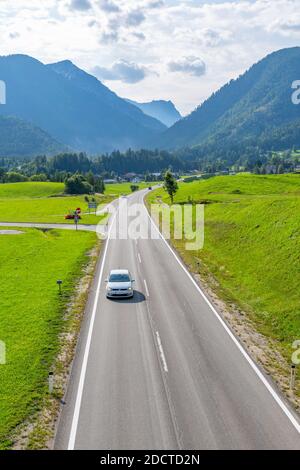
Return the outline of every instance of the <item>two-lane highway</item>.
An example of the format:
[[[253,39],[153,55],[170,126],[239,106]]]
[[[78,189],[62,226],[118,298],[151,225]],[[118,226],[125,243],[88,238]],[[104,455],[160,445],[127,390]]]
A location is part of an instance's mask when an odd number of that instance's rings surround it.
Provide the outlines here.
[[[115,239],[110,236],[99,264],[93,290],[90,297],[73,367],[64,408],[59,422],[55,444],[58,449],[287,449],[300,449],[300,427],[298,419],[269,381],[254,364],[163,239]],[[107,300],[105,296],[105,280],[110,270],[116,268],[128,268],[136,281],[134,298],[130,300]],[[144,190],[128,198],[128,204],[143,203]],[[111,221],[110,230],[122,219],[119,212]]]

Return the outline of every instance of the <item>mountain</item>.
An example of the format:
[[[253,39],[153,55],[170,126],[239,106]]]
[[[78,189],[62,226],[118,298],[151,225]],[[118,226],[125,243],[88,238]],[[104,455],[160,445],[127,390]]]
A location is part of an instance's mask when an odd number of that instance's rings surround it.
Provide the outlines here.
[[[0,107],[0,114],[8,116],[14,116],[29,122],[39,127],[59,141],[71,147],[75,150],[82,150],[92,153],[108,152],[117,149],[124,150],[130,147],[137,148],[144,146],[148,140],[154,140],[161,131],[165,130],[165,126],[155,119],[145,115],[141,110],[117,96],[94,77],[81,70],[69,61],[65,61],[55,64],[45,65],[37,60],[25,55],[13,55],[0,58],[0,78],[6,82],[7,92],[7,104]]]
[[[292,93],[292,82],[300,78],[300,47],[279,50],[269,55],[253,66],[245,73],[237,79],[231,81],[215,93],[192,113],[164,132],[157,145],[161,148],[181,148],[187,146],[199,146],[206,150],[239,148],[258,145],[266,149],[283,149],[295,145],[300,146],[300,107],[293,104],[291,99]]]
[[[118,96],[104,85],[95,77],[87,73],[76,66],[70,60],[66,60],[56,63],[46,65],[50,70],[54,71],[69,80],[70,82],[84,91],[95,95],[103,104],[110,107],[115,111],[117,110],[122,113],[125,118],[136,121],[142,125],[146,130],[160,132],[167,127],[153,117],[145,116],[136,107]]]
[[[136,106],[143,111],[143,113],[156,119],[163,123],[165,126],[170,127],[183,117],[181,115],[172,102],[173,101],[156,100],[149,102],[141,103],[130,100],[126,100],[130,103]]]
[[[0,116],[0,157],[33,157],[39,155],[53,155],[66,150],[66,147],[60,144],[44,131],[37,127],[18,118]]]

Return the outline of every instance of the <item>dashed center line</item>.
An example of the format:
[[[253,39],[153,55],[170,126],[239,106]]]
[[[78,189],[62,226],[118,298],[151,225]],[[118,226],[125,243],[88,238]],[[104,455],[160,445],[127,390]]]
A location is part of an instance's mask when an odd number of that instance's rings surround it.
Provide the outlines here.
[[[168,368],[164,352],[161,341],[160,336],[158,331],[157,330],[156,335],[157,341],[159,349],[160,355],[162,361],[163,367],[165,372],[168,372]]]
[[[138,253],[138,258],[140,263],[142,263],[142,261],[140,253]]]
[[[151,296],[149,294],[149,292],[146,280],[144,280],[144,283],[147,297]]]

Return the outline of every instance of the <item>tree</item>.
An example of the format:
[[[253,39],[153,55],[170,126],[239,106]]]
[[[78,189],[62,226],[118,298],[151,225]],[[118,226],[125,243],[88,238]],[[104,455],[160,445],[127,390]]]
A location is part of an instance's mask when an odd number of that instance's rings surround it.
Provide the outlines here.
[[[41,174],[35,174],[30,177],[30,181],[37,182],[46,182],[47,180],[47,175],[43,173],[39,173]]]
[[[11,171],[13,172],[10,172],[6,173],[5,178],[5,182],[10,183],[23,182],[28,181],[28,178],[25,176],[19,173],[15,172]]]
[[[130,187],[131,191],[134,192],[138,190],[139,190],[139,186],[137,185],[132,184]]]
[[[65,192],[68,194],[88,194],[92,193],[92,188],[90,184],[86,181],[82,175],[77,174],[65,180]]]
[[[178,185],[176,180],[173,175],[170,171],[167,171],[164,178],[164,186],[163,186],[165,190],[169,195],[171,199],[171,203],[173,204],[174,198],[174,196],[178,190]]]
[[[0,166],[0,181],[1,183],[4,182],[5,176],[5,172],[4,168],[1,168]]]
[[[95,178],[94,174],[90,171],[86,174],[86,179],[90,185],[94,187],[95,185]]]
[[[105,185],[103,179],[98,177],[98,178],[95,179],[94,188],[95,192],[97,193],[104,194],[105,190]]]
[[[284,172],[284,168],[283,164],[280,164],[277,169],[277,173],[279,174],[283,174]]]

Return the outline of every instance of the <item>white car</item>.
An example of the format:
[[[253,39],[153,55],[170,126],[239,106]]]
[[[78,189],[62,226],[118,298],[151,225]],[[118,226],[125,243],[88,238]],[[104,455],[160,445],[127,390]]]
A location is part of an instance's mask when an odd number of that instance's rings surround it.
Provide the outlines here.
[[[108,279],[106,281],[107,284],[106,289],[106,294],[107,298],[132,298],[134,294],[133,283],[135,282],[131,275],[129,271],[124,269],[120,269],[116,270],[112,270],[109,275]]]

